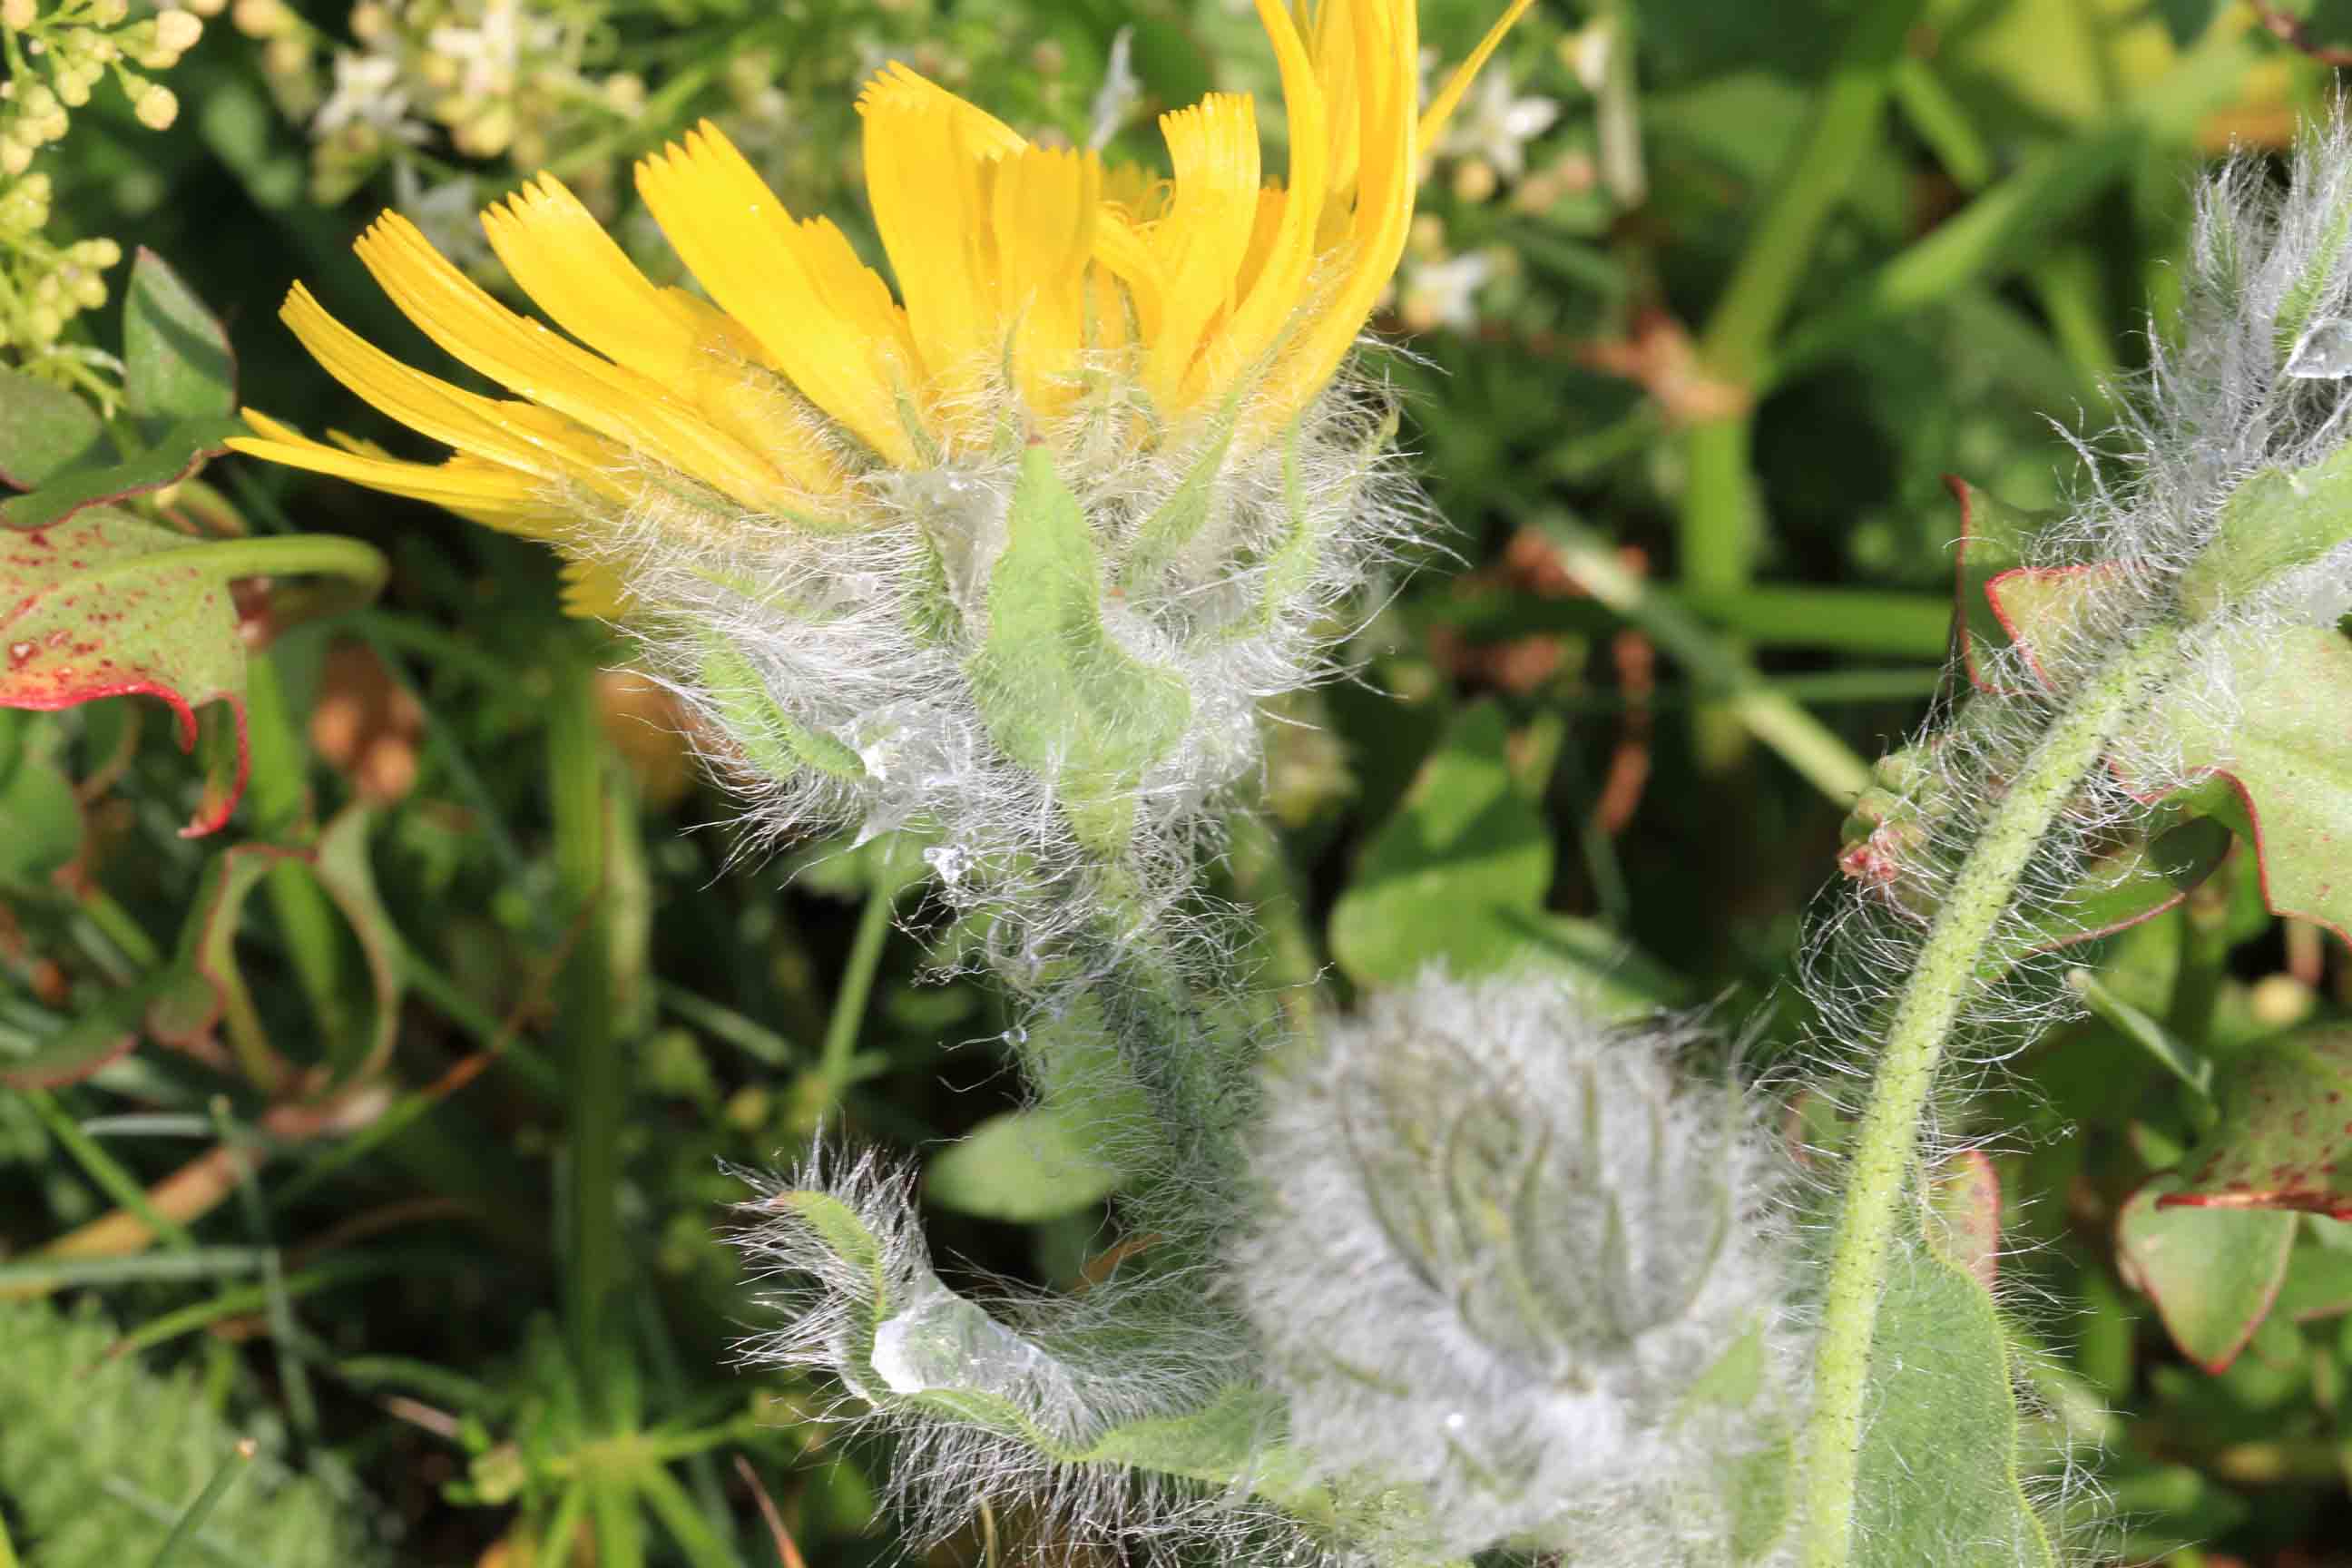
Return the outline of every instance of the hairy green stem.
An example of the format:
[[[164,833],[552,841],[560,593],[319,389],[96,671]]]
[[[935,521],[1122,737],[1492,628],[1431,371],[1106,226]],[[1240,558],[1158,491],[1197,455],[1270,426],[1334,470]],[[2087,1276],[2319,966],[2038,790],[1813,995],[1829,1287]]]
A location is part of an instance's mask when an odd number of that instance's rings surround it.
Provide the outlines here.
[[[1983,953],[2014,903],[2026,868],[2146,692],[2149,675],[2177,646],[2177,632],[2153,634],[2112,661],[2060,712],[1982,828],[1937,912],[1911,973],[1895,1000],[1867,1105],[1854,1135],[1846,1184],[1833,1238],[1815,1367],[1815,1401],[1806,1433],[1802,1558],[1805,1568],[1846,1568],[1853,1552],[1852,1530],[1871,1352],[1895,1226],[1916,1165],[1922,1121],[1949,1038],[1981,980]]]

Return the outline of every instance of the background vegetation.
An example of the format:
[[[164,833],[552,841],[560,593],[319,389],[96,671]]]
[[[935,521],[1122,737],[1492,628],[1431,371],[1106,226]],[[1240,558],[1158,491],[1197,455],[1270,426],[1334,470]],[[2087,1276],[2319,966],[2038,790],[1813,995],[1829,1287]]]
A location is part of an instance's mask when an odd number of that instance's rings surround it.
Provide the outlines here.
[[[825,1131],[926,1153],[937,1250],[958,1267],[1082,1289],[1099,1250],[1105,1189],[1034,1173],[990,994],[929,979],[921,863],[886,841],[746,856],[676,731],[681,721],[594,624],[563,618],[549,555],[426,509],[230,458],[139,504],[191,529],[350,534],[391,556],[391,584],[370,608],[316,613],[259,579],[238,600],[250,644],[251,791],[225,834],[184,838],[203,775],[143,699],[0,716],[0,1537],[42,1568],[142,1563],[245,1437],[258,1447],[179,1558],[243,1565],[864,1563],[900,1549],[873,1502],[888,1453],[842,1450],[815,1420],[828,1391],[730,1371],[728,1344],[761,1317],[722,1234],[740,1163],[786,1163]],[[1415,462],[1451,530],[1360,633],[1361,676],[1281,716],[1264,796],[1213,875],[1262,922],[1261,972],[1291,1007],[1331,1007],[1440,956],[1472,973],[1533,950],[1622,1002],[1772,1014],[1769,1041],[1803,1029],[1789,983],[1811,897],[1836,871],[1845,808],[1947,680],[1958,475],[2019,507],[2063,498],[2167,310],[2193,171],[2231,146],[2275,151],[2329,98],[2352,7],[2147,0],[1543,0],[1440,149],[1386,327]],[[174,65],[100,80],[59,141],[36,95],[86,42],[154,16],[10,0],[0,168],[0,362],[138,417],[137,356],[117,318],[131,254],[147,247],[226,324],[244,403],[389,441],[273,320],[295,278],[394,353],[439,364],[350,257],[359,226],[395,204],[499,287],[471,214],[541,166],[562,173],[660,277],[676,271],[629,187],[628,162],[709,114],[801,212],[828,211],[858,237],[854,85],[897,55],[1028,131],[1154,153],[1151,112],[1217,85],[1274,94],[1255,21],[1225,0],[237,0]],[[2217,1115],[2207,1091],[2248,1039],[2352,1012],[2352,962],[2317,929],[2269,917],[2242,854],[2185,906],[2082,954],[2094,1016],[2043,1040],[1988,1098],[2006,1268],[2047,1301],[2055,1404],[2099,1436],[2136,1561],[2352,1563],[2352,1226],[2315,1216],[2199,1215],[2216,1229],[2149,1246],[2123,1210]],[[1490,19],[1480,0],[1430,0],[1423,29],[1452,58]],[[942,1563],[1010,1552],[1023,1522],[936,1548]]]

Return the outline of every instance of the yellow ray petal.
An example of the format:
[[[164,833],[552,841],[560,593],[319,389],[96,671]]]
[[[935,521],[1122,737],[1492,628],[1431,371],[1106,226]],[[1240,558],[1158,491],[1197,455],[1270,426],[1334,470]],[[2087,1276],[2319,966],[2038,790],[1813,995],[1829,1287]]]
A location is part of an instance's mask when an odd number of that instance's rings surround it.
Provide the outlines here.
[[[501,305],[457,269],[404,218],[387,213],[360,240],[357,253],[389,295],[437,344],[463,363],[625,447],[674,467],[754,509],[790,509],[800,495],[763,457],[713,426],[656,380],[594,355]]]
[[[541,538],[553,537],[558,515],[546,502],[546,487],[524,473],[478,458],[458,458],[438,465],[403,461],[375,450],[353,450],[320,443],[253,409],[240,412],[256,436],[230,437],[226,443],[233,451],[343,479],[380,490],[437,505],[500,530]]]
[[[1160,334],[1164,312],[1166,287],[1160,262],[1148,239],[1128,215],[1117,207],[1106,206],[1098,216],[1094,234],[1096,260],[1125,287],[1134,309],[1139,337],[1148,343]]]
[[[1421,115],[1416,138],[1416,154],[1425,157],[1435,143],[1465,92],[1507,34],[1528,8],[1534,0],[1514,0],[1475,48],[1450,76]]]
[[[1237,278],[1254,230],[1260,184],[1259,137],[1252,100],[1245,95],[1211,94],[1197,106],[1161,116],[1160,125],[1175,173],[1170,208],[1150,237],[1160,275],[1168,280],[1164,307],[1156,320],[1144,373],[1147,387],[1162,408],[1174,405],[1205,335],[1234,309]]]
[[[1339,269],[1296,341],[1287,347],[1267,388],[1266,418],[1283,423],[1334,375],[1402,258],[1413,208],[1416,130],[1411,96],[1417,73],[1418,37],[1414,6],[1377,0],[1327,0],[1330,9],[1347,5],[1356,14],[1349,31],[1358,51],[1353,107],[1359,116],[1357,182],[1351,206],[1345,214],[1327,211],[1328,244],[1339,250]]]
[[[1024,148],[998,159],[992,191],[992,221],[1001,271],[998,332],[1012,332],[1013,374],[1030,408],[1052,414],[1066,406],[1077,389],[1076,378],[1086,334],[1085,272],[1094,250],[1093,231],[1100,207],[1101,165],[1095,153]]]
[[[1326,197],[1329,148],[1328,107],[1308,51],[1285,0],[1255,0],[1257,11],[1273,44],[1282,84],[1291,156],[1287,191],[1277,229],[1266,247],[1263,263],[1234,312],[1230,328],[1195,370],[1187,395],[1195,400],[1222,389],[1240,371],[1263,360],[1301,304],[1315,259],[1315,235]]]
[[[910,332],[921,353],[930,402],[960,404],[985,386],[1005,347],[998,335],[998,272],[989,214],[993,166],[984,144],[975,144],[972,121],[958,100],[944,93],[905,90],[909,72],[886,91],[871,88],[859,102],[869,202],[906,306]]]
[[[636,185],[672,246],[710,294],[761,345],[765,358],[810,399],[888,462],[904,467],[914,456],[914,443],[900,422],[898,378],[911,366],[894,370],[891,352],[905,337],[885,289],[849,286],[840,275],[839,258],[820,236],[809,239],[756,173],[719,131],[707,121],[682,141],[639,163]],[[843,305],[865,300],[865,314],[844,314]],[[818,252],[814,272],[804,252]]]
[[[579,480],[617,497],[608,474],[621,455],[555,414],[523,403],[495,400],[460,389],[404,364],[342,326],[299,282],[290,291],[280,316],[328,373],[373,406],[431,438],[548,481]]]

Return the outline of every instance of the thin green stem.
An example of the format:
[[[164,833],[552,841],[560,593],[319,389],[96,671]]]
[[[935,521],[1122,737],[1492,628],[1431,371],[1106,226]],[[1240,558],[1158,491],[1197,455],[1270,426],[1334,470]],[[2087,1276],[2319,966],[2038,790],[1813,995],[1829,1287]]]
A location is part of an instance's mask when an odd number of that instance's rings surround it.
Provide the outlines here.
[[[865,905],[838,986],[823,1046],[818,1070],[828,1106],[837,1102],[852,1080],[856,1046],[891,924],[895,887],[887,868],[877,870],[877,880]]]
[[[151,1568],[166,1568],[178,1558],[182,1550],[195,1535],[220,1500],[255,1458],[257,1448],[250,1438],[240,1440],[198,1496],[181,1515],[152,1561]]]
[[[176,1250],[188,1251],[194,1247],[194,1237],[185,1226],[154,1208],[142,1183],[93,1141],[46,1089],[27,1089],[21,1095],[49,1132],[108,1197],[147,1226],[155,1238]]]
[[[1895,69],[1923,0],[1876,0],[1861,8],[1805,131],[1753,230],[1700,338],[1700,358],[1708,375],[1746,392],[1767,358],[1815,253],[1820,234],[1874,143]],[[1762,514],[1751,468],[1752,397],[1729,416],[1693,423],[1684,437],[1685,483],[1678,523],[1677,568],[1681,580],[1693,591],[1722,593],[1746,584],[1762,540]],[[1720,714],[1702,713],[1697,735],[1703,760],[1720,766],[1736,757],[1739,742]]]
[[[0,1568],[20,1568],[20,1561],[15,1551],[5,1525],[5,1513],[0,1513]]]
[[[1921,1121],[1949,1039],[1981,977],[1984,952],[2016,900],[2019,884],[2030,862],[2144,694],[2149,674],[2175,647],[2177,633],[2155,634],[2116,658],[2059,714],[1979,835],[1936,916],[1909,978],[1895,997],[1867,1106],[1856,1131],[1833,1241],[1815,1364],[1815,1404],[1806,1427],[1802,1559],[1805,1568],[1844,1568],[1850,1561],[1862,1425],[1876,1321],[1896,1223],[1917,1162]]]
[[[188,567],[224,580],[264,576],[316,574],[346,579],[362,595],[373,595],[389,577],[389,563],[380,551],[360,541],[320,533],[206,542],[131,557],[90,568],[74,577],[75,588],[82,591],[116,579],[137,580],[161,570]]]
[[[548,737],[548,762],[557,879],[565,911],[581,924],[557,984],[559,1034],[568,1059],[568,1194],[562,1250],[569,1267],[569,1313],[576,1367],[600,1415],[610,1415],[604,1406],[604,1359],[615,1347],[606,1327],[610,1303],[623,1279],[619,1228],[620,1137],[625,1115],[626,1080],[614,1026],[609,931],[604,905],[606,800],[605,762],[595,708],[594,665],[583,653],[566,657],[558,667]]]
[[[305,866],[284,861],[267,873],[264,886],[295,973],[325,1042],[322,1056],[341,1072],[352,1065],[344,1056],[358,1037],[338,939],[338,915],[314,872]],[[313,828],[307,747],[295,723],[274,655],[248,659],[247,709],[250,762],[249,788],[257,826],[262,836],[285,843],[307,843]]]

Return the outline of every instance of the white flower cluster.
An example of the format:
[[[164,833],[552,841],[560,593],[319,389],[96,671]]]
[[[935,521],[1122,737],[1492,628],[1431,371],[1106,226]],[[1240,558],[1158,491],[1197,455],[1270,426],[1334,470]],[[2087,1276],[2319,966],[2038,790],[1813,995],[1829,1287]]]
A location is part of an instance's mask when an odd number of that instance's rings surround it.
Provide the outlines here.
[[[1576,1562],[1728,1563],[1739,1465],[1802,1406],[1801,1328],[1790,1307],[1794,1265],[1781,1208],[1782,1163],[1738,1087],[1688,1073],[1685,1031],[1604,1027],[1562,984],[1533,979],[1466,985],[1433,976],[1328,1030],[1317,1056],[1273,1077],[1254,1163],[1265,1208],[1234,1259],[1235,1283],[1287,1402],[1290,1440],[1321,1475],[1420,1500],[1419,1546],[1448,1558],[1517,1541],[1570,1546]]]

